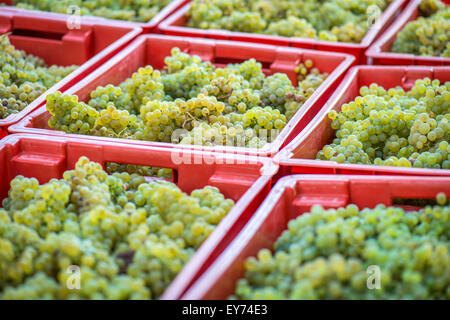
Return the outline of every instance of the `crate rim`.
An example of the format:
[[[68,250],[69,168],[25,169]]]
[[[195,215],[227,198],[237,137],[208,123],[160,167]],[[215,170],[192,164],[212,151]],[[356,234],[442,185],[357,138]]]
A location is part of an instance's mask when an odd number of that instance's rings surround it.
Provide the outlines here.
[[[51,136],[51,142],[72,142],[91,145],[95,145],[104,147],[113,146],[119,146],[124,148],[141,150],[146,151],[171,152],[178,152],[186,155],[199,156],[208,156],[220,159],[224,161],[226,166],[226,160],[230,160],[245,161],[242,163],[238,163],[245,165],[249,163],[260,163],[262,168],[266,169],[262,171],[271,175],[277,172],[273,170],[277,168],[277,164],[273,162],[273,158],[252,156],[240,154],[220,153],[212,151],[186,150],[179,148],[174,148],[170,149],[158,146],[146,146],[130,144],[119,141],[105,141],[101,140],[99,141],[70,136]],[[48,135],[28,133],[14,133],[4,137],[4,138],[0,140],[0,150],[10,143],[24,139],[50,140]]]

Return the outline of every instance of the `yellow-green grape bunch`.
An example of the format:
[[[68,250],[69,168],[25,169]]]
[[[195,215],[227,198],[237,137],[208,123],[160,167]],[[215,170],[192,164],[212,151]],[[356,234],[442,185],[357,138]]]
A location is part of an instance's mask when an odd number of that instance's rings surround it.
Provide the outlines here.
[[[317,155],[317,159],[334,161],[340,163],[368,164],[405,167],[444,169],[450,169],[450,81],[442,84],[437,80],[431,81],[428,77],[416,81],[412,89],[406,92],[400,87],[393,88],[386,90],[376,84],[360,87],[360,95],[355,100],[343,105],[339,113],[334,110],[330,111],[328,115],[331,120],[331,128],[336,130],[336,137],[331,144],[325,146]]]
[[[239,280],[233,299],[404,299],[450,299],[450,293],[450,207],[445,205],[446,199],[445,194],[440,193],[437,200],[439,205],[425,207],[418,210],[406,212],[403,208],[380,205],[373,209],[366,208],[361,210],[355,205],[351,204],[344,208],[324,209],[320,206],[313,206],[310,213],[306,213],[288,223],[288,229],[282,233],[275,243],[272,251],[268,249],[261,249],[256,257],[249,257],[245,263],[245,277]]]
[[[135,124],[137,120],[135,115],[130,116],[129,112],[125,110],[116,109],[113,103],[107,105],[106,109],[102,109],[96,122],[95,129],[91,131],[93,135],[105,136],[116,137],[127,134],[127,130],[129,126]]]
[[[112,162],[108,162],[106,165],[106,171],[108,174],[112,174],[116,172],[123,173],[121,172],[126,172],[130,174],[136,174],[147,177],[154,177],[163,178],[168,180],[172,180],[173,176],[173,169],[155,167],[135,165],[129,165],[116,163]]]
[[[18,50],[11,44],[7,35],[0,35],[0,119],[5,119],[10,115],[15,114],[21,111],[49,88],[76,69],[76,66],[63,67],[55,66],[46,66],[43,60],[37,57],[25,53],[24,51]]]
[[[150,66],[142,67],[129,78],[117,86],[109,85],[99,87],[90,93],[90,99],[87,104],[80,102],[74,97],[58,94],[49,95],[47,107],[52,116],[48,125],[54,129],[74,133],[172,143],[233,146],[259,148],[275,139],[288,122],[329,75],[316,69],[312,60],[308,60],[292,69],[298,76],[298,83],[293,84],[286,74],[278,73],[266,76],[262,69],[262,65],[253,59],[223,67],[216,67],[210,62],[203,62],[199,57],[182,52],[177,48],[173,48],[171,56],[165,57],[165,68],[161,71],[155,70]],[[88,121],[81,131],[79,121]],[[88,110],[87,115],[79,110]]]
[[[47,102],[46,107],[52,116],[49,120],[49,126],[56,129],[71,133],[88,134],[94,127],[98,119],[102,120],[97,110],[82,102],[78,102],[78,96],[73,96],[63,95],[58,91],[47,96]]]
[[[170,3],[173,0],[129,0],[131,1],[115,0],[104,1],[102,0],[88,0],[90,1],[79,0],[14,0],[14,5],[18,7],[33,10],[38,10],[68,14],[75,14],[91,16],[98,16],[106,18],[139,22],[148,22]],[[71,11],[72,6],[76,6],[79,11]]]
[[[418,19],[410,22],[399,32],[395,41],[392,47],[392,52],[403,53],[408,53],[423,56],[446,57],[450,57],[450,7],[438,0],[428,0],[422,2],[419,8],[421,15]]]
[[[114,103],[117,107],[121,109],[125,109],[132,113],[134,112],[132,99],[130,95],[127,91],[124,92],[121,87],[116,87],[111,85],[107,85],[106,87],[99,86],[93,91],[90,94],[91,99],[89,101],[89,105],[99,111],[106,108],[109,103]]]
[[[226,199],[216,187],[207,186],[188,195],[171,182],[160,180],[147,182],[144,176],[135,173],[119,172],[109,174],[103,170],[100,164],[90,161],[85,157],[81,157],[73,170],[64,172],[62,179],[55,179],[40,185],[36,179],[18,176],[12,180],[8,198],[3,200],[3,207],[0,211],[0,299],[141,299],[158,298],[234,204],[232,200]]]
[[[378,18],[379,13],[385,10],[392,0],[365,0],[361,1],[343,0],[325,0],[321,1],[311,0],[288,0],[284,1],[266,0],[251,0],[247,1],[231,0],[193,0],[187,15],[188,21],[186,26],[203,29],[224,29],[234,31],[291,37],[312,38],[321,40],[359,43],[365,35],[373,18]]]
[[[304,19],[300,19],[294,16],[290,16],[286,18],[288,19],[283,19],[279,21],[271,23],[267,28],[267,34],[279,35],[280,36],[293,37],[316,38],[318,32],[314,28],[309,22]]]

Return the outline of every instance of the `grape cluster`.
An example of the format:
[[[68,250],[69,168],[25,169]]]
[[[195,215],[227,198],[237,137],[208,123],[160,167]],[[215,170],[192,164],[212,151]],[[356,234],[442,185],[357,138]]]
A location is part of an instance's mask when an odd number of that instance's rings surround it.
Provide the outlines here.
[[[410,22],[399,32],[395,41],[392,47],[392,52],[413,54],[423,56],[450,57],[450,7],[439,0],[423,0],[419,7],[419,11],[421,15],[418,19]]]
[[[147,182],[143,176],[124,172],[108,175],[98,163],[90,162],[85,156],[78,161],[74,170],[64,172],[62,180],[53,179],[47,183],[40,185],[36,179],[18,176],[12,180],[8,198],[3,201],[3,207],[0,211],[0,299],[137,299],[158,298],[234,204],[232,200],[225,199],[216,187],[206,186],[187,195],[170,182],[161,180]],[[73,274],[72,269],[75,265],[79,270],[80,287],[71,287]]]
[[[321,84],[327,76],[316,68],[310,59],[292,69],[298,76],[298,87],[294,86],[286,74],[276,73],[267,77],[263,72],[262,65],[253,59],[221,68],[201,60],[198,56],[192,56],[182,52],[177,48],[172,48],[172,55],[165,58],[165,67],[163,71],[155,70],[150,66],[143,67],[118,86],[108,85],[92,91],[88,103],[78,102],[77,97],[55,93],[47,96],[47,108],[52,116],[49,121],[49,126],[57,130],[74,133],[152,141],[187,144],[236,146],[257,148],[274,140],[287,123]]]
[[[193,0],[187,13],[188,21],[187,26],[204,29],[224,29],[234,31],[255,33],[291,37],[314,38],[322,40],[359,43],[367,32],[370,20],[375,17],[390,4],[391,0],[366,0],[362,1],[346,0],[325,0],[321,1],[309,0],[288,0],[284,1],[266,0],[250,0],[246,1],[232,0]]]
[[[75,70],[75,66],[64,67],[54,66],[47,67],[42,59],[25,53],[24,51],[16,50],[9,40],[8,35],[0,35],[0,119],[7,118],[9,115],[18,113],[42,94],[49,88]]]
[[[306,213],[288,223],[288,229],[282,233],[274,245],[273,253],[267,249],[260,250],[256,257],[249,257],[245,263],[245,277],[239,280],[233,299],[450,299],[450,275],[448,271],[450,267],[450,208],[446,202],[445,194],[440,193],[437,200],[441,205],[428,206],[417,211],[405,212],[403,208],[379,205],[375,208],[359,210],[356,205],[349,205],[345,208],[331,209],[326,210],[319,206],[313,206],[310,213]]]
[[[14,5],[20,8],[35,10],[39,10],[67,14],[75,14],[91,16],[98,16],[106,18],[139,22],[148,22],[154,17],[165,7],[172,1],[170,0],[91,0],[87,1],[83,0],[14,0]],[[79,11],[75,10],[72,13],[70,10],[73,6],[77,7]]]
[[[51,113],[53,117],[49,119],[49,125],[56,129],[76,133],[87,133],[92,130],[99,116],[99,114],[97,110],[82,102],[78,102],[78,96],[72,96],[62,95],[59,91],[47,96],[47,110]],[[55,121],[57,119],[60,121]]]
[[[437,80],[432,81],[428,78],[416,80],[412,89],[406,93],[401,87],[392,88],[387,90],[375,84],[361,87],[360,92],[361,96],[356,97],[354,101],[342,105],[341,112],[330,111],[328,115],[331,120],[331,128],[336,130],[336,137],[330,145],[326,145],[317,155],[317,159],[334,161],[340,163],[373,164],[377,165],[442,169],[450,169],[450,82],[442,84]]]

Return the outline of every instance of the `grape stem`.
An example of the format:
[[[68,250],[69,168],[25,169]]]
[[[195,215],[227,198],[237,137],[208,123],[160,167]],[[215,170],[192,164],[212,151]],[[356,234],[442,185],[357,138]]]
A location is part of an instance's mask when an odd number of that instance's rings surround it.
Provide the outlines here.
[[[193,115],[188,112],[185,113],[190,117],[190,119],[186,119],[183,123],[182,127],[185,129],[186,129],[185,126],[187,125],[188,121],[198,120],[197,121],[199,120],[193,116]],[[209,120],[209,117],[208,118]]]
[[[223,100],[227,99],[232,95],[233,89],[231,89],[231,91],[227,94],[223,96],[218,97],[217,99],[219,100]]]

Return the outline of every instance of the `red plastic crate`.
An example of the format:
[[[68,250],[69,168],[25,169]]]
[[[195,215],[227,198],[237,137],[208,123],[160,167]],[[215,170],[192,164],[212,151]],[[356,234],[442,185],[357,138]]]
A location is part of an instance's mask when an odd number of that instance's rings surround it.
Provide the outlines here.
[[[317,152],[334,139],[336,133],[331,127],[331,121],[328,117],[328,112],[332,110],[340,111],[343,104],[352,101],[358,95],[361,86],[368,86],[372,83],[376,83],[386,88],[400,86],[409,90],[414,84],[415,80],[427,77],[440,80],[441,82],[450,81],[450,67],[415,67],[371,66],[359,66],[351,69],[333,96],[327,101],[322,109],[304,130],[287,146],[276,155],[275,159],[280,165],[280,176],[291,174],[359,174],[382,175],[406,175],[429,176],[450,176],[450,170],[439,169],[409,168],[370,165],[340,164],[333,161],[311,160],[315,159]]]
[[[422,177],[387,177],[351,176],[296,175],[283,178],[273,188],[269,195],[248,223],[228,247],[191,287],[182,298],[192,300],[207,299],[226,299],[234,292],[237,280],[244,276],[244,263],[247,258],[256,255],[260,249],[267,248],[272,249],[276,240],[287,227],[289,221],[310,210],[313,205],[320,204],[326,209],[342,207],[354,203],[360,208],[372,208],[379,204],[392,205],[394,199],[425,199],[434,198],[438,192],[443,192],[450,197],[450,178]],[[415,210],[416,207],[402,206],[406,209]]]
[[[140,27],[146,33],[152,33],[157,31],[157,26],[166,18],[175,11],[184,5],[190,0],[173,0],[154,17],[150,21],[146,23],[131,22],[124,20],[119,20],[107,19],[102,17],[94,16],[83,16],[87,17],[102,21],[108,21],[112,23],[127,23],[135,27]],[[8,5],[4,7],[0,7],[0,10],[6,10],[14,12],[28,12],[34,15],[55,15],[63,18],[67,20],[70,15],[42,11],[21,9],[13,6],[13,0],[0,0],[0,4],[4,4]]]
[[[319,50],[333,52],[339,52],[353,55],[356,59],[355,64],[364,64],[366,60],[365,51],[373,42],[391,23],[394,19],[397,13],[403,8],[409,0],[394,0],[386,9],[377,21],[373,25],[359,44],[351,43],[325,41],[306,38],[276,36],[257,34],[237,32],[226,30],[207,29],[207,30],[185,27],[187,20],[185,15],[188,11],[190,7],[190,3],[177,10],[159,25],[158,29],[164,34],[169,35],[196,37],[238,41],[260,43],[275,45]]]
[[[140,67],[149,64],[160,70],[164,65],[164,58],[169,55],[172,47],[178,47],[185,52],[198,55],[204,60],[210,61],[219,66],[229,63],[234,63],[253,58],[263,63],[264,70],[268,75],[277,72],[286,73],[292,81],[296,81],[296,75],[293,68],[301,62],[310,58],[322,72],[328,72],[329,76],[293,117],[282,131],[275,141],[259,149],[254,149],[241,147],[219,146],[212,147],[185,145],[169,143],[131,140],[83,135],[69,135],[102,141],[121,141],[129,144],[184,148],[190,149],[265,156],[273,155],[277,152],[300,132],[314,116],[336,87],[354,60],[352,56],[343,54],[329,53],[293,48],[279,48],[272,46],[226,41],[221,41],[192,38],[171,37],[158,35],[142,35],[125,49],[97,70],[65,92],[78,95],[80,101],[88,101],[90,92],[98,86],[104,86],[110,83],[116,85],[128,78]],[[18,124],[10,128],[10,132],[21,133],[36,133],[60,136],[68,136],[65,132],[53,130],[47,126],[50,116],[44,105]]]
[[[419,56],[411,54],[390,52],[393,44],[397,37],[397,35],[406,25],[408,23],[415,20],[419,17],[419,12],[418,7],[422,0],[413,0],[405,9],[388,29],[367,51],[366,55],[373,64],[378,65],[420,65],[437,66],[450,65],[450,58],[435,57]],[[450,0],[441,0],[448,5],[450,4]]]
[[[83,18],[81,22],[81,28],[77,30],[69,30],[66,25],[66,20],[59,17],[45,17],[41,15],[35,16],[28,14],[0,11],[0,34],[10,32],[9,39],[16,48],[44,59],[48,65],[80,65],[77,69],[49,89],[20,112],[9,116],[4,119],[0,119],[0,138],[8,134],[8,127],[17,122],[33,110],[45,103],[45,95],[58,90],[64,90],[76,83],[115,54],[137,36],[141,33],[142,29],[125,25],[113,25],[109,23],[87,20]]]
[[[7,197],[10,181],[17,175],[37,178],[41,184],[53,178],[61,178],[64,171],[73,169],[79,157],[86,156],[91,160],[99,163],[112,162],[170,168],[174,170],[174,181],[182,191],[190,193],[191,191],[208,185],[218,187],[225,197],[235,200],[236,204],[202,245],[164,293],[162,299],[178,299],[190,285],[214,260],[224,249],[250,218],[267,195],[271,186],[271,179],[278,167],[269,159],[194,152],[185,152],[160,148],[134,146],[117,143],[112,143],[57,137],[50,139],[46,136],[20,134],[7,136],[0,142],[0,179],[3,183],[0,188],[0,201]]]

